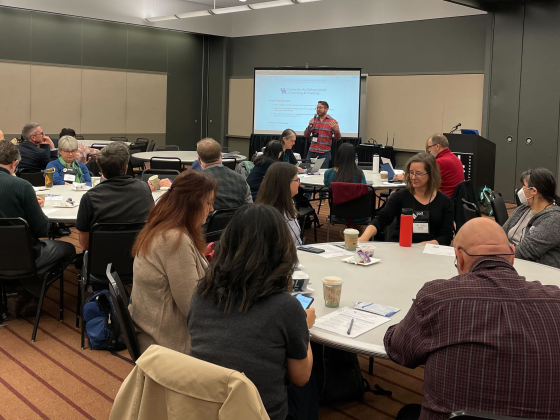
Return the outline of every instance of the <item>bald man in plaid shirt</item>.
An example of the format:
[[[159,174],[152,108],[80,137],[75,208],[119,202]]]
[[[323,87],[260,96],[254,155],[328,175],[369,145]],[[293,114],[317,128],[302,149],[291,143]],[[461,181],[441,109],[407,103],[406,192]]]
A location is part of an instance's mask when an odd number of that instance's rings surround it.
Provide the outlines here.
[[[339,141],[341,138],[341,134],[338,123],[328,114],[329,104],[325,101],[319,101],[316,109],[317,115],[311,119],[308,126],[304,132],[304,136],[307,137],[313,135],[313,140],[308,151],[307,158],[324,158],[325,160],[322,165],[322,168],[328,168],[331,158],[331,150],[332,138]]]

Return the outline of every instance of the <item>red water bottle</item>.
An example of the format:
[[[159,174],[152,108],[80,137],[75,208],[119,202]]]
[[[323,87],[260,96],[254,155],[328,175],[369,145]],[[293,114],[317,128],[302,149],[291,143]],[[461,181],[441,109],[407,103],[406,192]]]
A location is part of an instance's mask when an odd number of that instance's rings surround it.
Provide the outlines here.
[[[412,243],[413,229],[413,209],[407,208],[403,208],[400,221],[400,230],[399,245],[403,247],[411,247]]]

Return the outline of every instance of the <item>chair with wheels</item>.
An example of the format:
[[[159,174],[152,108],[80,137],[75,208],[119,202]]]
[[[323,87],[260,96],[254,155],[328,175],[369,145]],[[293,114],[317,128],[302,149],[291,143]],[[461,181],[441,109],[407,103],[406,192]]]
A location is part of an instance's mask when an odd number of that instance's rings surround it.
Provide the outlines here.
[[[239,208],[234,208],[230,209],[223,209],[214,211],[209,217],[205,227],[205,231],[204,235],[207,243],[215,242],[219,241],[220,238],[223,231],[227,226]]]
[[[330,239],[330,224],[344,224],[348,227],[356,225],[368,225],[371,221],[373,197],[374,193],[371,187],[362,184],[333,182],[330,189],[329,200],[330,212],[327,230],[327,243]],[[358,188],[363,189],[364,187],[368,190],[367,194],[358,197],[339,204],[334,204],[340,198],[336,195],[341,193],[338,191],[353,188]],[[356,218],[361,220],[355,223]]]
[[[222,164],[232,170],[235,170],[236,168],[236,159],[234,158],[223,158],[222,160]]]
[[[502,226],[505,224],[509,217],[505,203],[505,202],[500,192],[495,192],[491,199],[491,204],[496,222]]]
[[[156,157],[158,156],[150,158],[150,169],[164,169],[175,170],[181,172],[182,168],[182,164],[181,160],[177,157]]]
[[[112,298],[113,304],[119,325],[129,353],[131,358],[130,361],[135,362],[140,356],[140,349],[137,336],[131,316],[128,309],[129,299],[123,284],[117,272],[112,270],[112,262],[107,265],[106,275],[109,281],[109,291]],[[129,360],[116,353],[113,354],[117,356]]]
[[[157,146],[155,149],[155,151],[178,151],[180,150],[178,146],[174,145],[167,145],[163,146]]]
[[[84,348],[85,325],[83,319],[83,310],[86,294],[90,285],[96,290],[107,289],[109,281],[106,275],[107,264],[112,263],[113,269],[119,272],[125,285],[132,283],[134,259],[131,254],[132,248],[138,234],[143,227],[144,223],[108,223],[100,224],[96,223],[91,229],[89,239],[89,248],[85,255],[81,274],[77,276],[79,285],[76,313],[76,327],[81,326],[81,347]]]
[[[147,182],[151,176],[156,175],[158,175],[158,178],[161,179],[167,178],[171,180],[172,182],[180,173],[180,172],[176,170],[154,169],[145,169],[142,173],[141,180],[145,182]]]
[[[2,297],[5,298],[4,282],[14,280],[34,279],[37,283],[42,283],[42,288],[39,298],[39,302],[32,334],[31,341],[35,341],[42,308],[45,296],[50,286],[60,279],[59,316],[60,321],[63,321],[64,297],[64,290],[63,267],[61,261],[55,262],[48,266],[37,269],[35,263],[35,259],[32,245],[33,243],[27,222],[21,218],[0,218],[0,263],[0,285]]]
[[[26,180],[31,183],[32,186],[36,187],[45,186],[45,177],[43,172],[28,172],[24,170],[21,170],[17,175],[21,178]]]

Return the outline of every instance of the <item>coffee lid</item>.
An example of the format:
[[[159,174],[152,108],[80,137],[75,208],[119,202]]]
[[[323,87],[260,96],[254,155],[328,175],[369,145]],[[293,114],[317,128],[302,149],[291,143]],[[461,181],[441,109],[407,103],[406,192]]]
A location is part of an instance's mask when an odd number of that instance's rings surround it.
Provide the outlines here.
[[[344,230],[345,235],[346,234],[348,234],[353,235],[351,234],[359,235],[359,231],[356,229],[354,229],[348,228]]]
[[[158,179],[158,175],[154,175],[150,177],[149,180],[152,181]]]
[[[335,285],[342,284],[344,280],[342,278],[334,276],[327,276],[322,279],[323,283],[328,284]]]

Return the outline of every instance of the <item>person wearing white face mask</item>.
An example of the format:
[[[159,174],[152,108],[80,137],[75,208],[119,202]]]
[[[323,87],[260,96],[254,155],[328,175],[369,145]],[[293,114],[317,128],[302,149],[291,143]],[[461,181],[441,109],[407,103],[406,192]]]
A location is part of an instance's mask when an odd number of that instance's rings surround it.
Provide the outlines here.
[[[522,204],[515,211],[503,226],[510,242],[516,246],[516,258],[528,260],[555,267],[560,269],[560,208],[556,203],[560,200],[556,194],[556,181],[552,173],[544,168],[539,168],[524,172],[521,176],[523,188],[518,191],[518,196]]]

